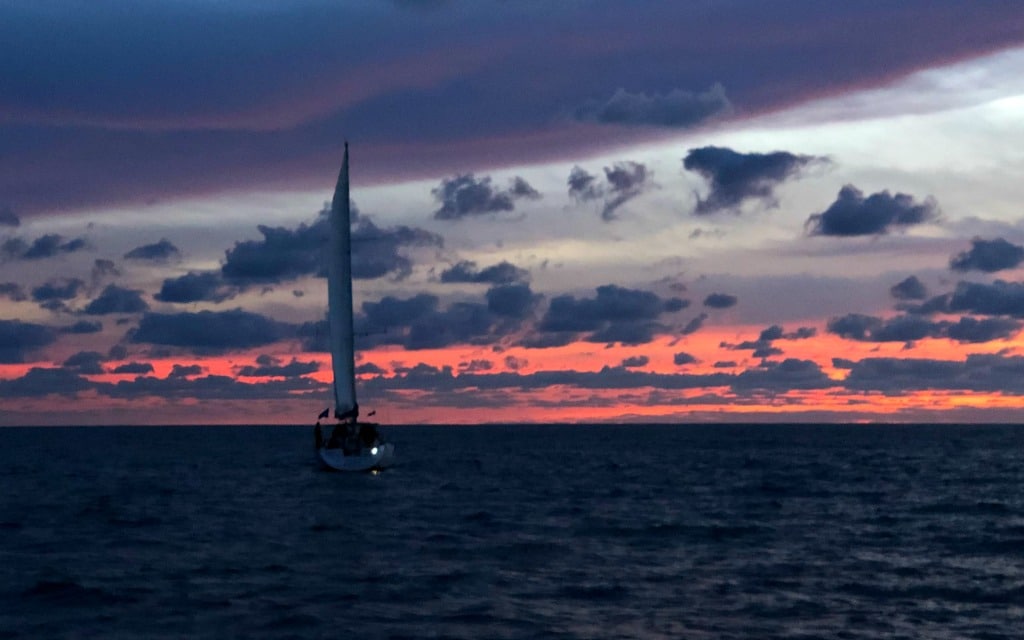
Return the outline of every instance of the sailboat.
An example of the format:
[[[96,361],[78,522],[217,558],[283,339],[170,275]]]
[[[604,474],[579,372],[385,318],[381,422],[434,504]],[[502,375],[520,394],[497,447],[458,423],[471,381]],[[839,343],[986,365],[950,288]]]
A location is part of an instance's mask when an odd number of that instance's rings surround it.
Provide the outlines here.
[[[323,438],[319,419],[316,428],[316,449],[319,460],[326,468],[342,471],[372,471],[389,466],[394,458],[394,444],[380,440],[376,424],[359,422],[359,407],[356,399],[351,246],[351,218],[349,188],[349,153],[346,141],[343,160],[329,214],[327,256],[329,339],[332,359],[334,415],[338,422],[328,438]],[[327,409],[320,417],[329,417]]]

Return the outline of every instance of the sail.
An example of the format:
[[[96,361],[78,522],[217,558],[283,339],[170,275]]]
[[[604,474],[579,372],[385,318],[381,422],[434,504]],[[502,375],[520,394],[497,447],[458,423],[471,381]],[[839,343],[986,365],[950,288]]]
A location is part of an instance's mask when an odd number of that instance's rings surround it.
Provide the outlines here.
[[[348,146],[346,142],[342,165],[332,203],[329,218],[329,233],[327,267],[328,283],[330,342],[334,380],[335,414],[342,417],[358,414],[355,389],[351,252],[351,232],[348,155]]]

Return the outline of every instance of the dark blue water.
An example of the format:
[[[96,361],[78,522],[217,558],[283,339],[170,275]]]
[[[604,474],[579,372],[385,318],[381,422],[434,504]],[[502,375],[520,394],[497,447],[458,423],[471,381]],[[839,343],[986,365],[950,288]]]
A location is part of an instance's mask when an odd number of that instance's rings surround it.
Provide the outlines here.
[[[0,429],[0,638],[1021,638],[1024,617],[1024,428],[947,426],[852,427],[816,426],[393,427],[400,466],[375,476],[319,472],[313,465],[309,428],[110,428]]]

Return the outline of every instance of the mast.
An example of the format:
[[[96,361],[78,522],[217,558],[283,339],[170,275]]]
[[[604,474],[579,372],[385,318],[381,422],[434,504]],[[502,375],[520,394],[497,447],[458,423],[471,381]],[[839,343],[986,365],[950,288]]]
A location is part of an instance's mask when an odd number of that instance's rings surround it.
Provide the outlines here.
[[[348,144],[346,140],[343,159],[329,215],[328,270],[328,287],[330,342],[334,380],[335,415],[339,418],[358,417],[358,406],[356,400],[354,366],[355,368],[351,252],[351,220],[349,186],[349,163]]]

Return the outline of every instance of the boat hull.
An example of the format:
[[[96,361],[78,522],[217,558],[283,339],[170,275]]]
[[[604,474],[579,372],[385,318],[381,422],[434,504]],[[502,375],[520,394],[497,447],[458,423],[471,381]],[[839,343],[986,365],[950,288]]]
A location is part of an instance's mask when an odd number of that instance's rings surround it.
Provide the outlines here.
[[[317,452],[320,461],[325,468],[338,471],[346,471],[363,472],[379,470],[390,466],[394,458],[394,445],[389,442],[380,444],[365,452],[355,455],[345,455],[341,449],[334,449],[320,448]]]

